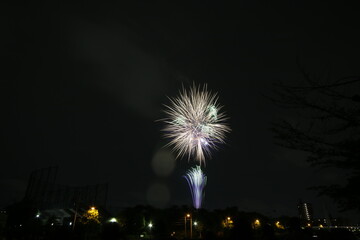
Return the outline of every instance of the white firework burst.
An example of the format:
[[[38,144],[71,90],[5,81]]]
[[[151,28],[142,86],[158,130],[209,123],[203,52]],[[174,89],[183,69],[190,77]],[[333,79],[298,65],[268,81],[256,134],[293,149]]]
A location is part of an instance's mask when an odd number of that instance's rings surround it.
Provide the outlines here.
[[[164,119],[165,125],[163,130],[166,137],[172,139],[169,143],[178,154],[178,157],[188,155],[188,160],[192,157],[201,164],[201,163],[205,163],[205,155],[210,155],[210,149],[215,149],[218,143],[224,143],[225,134],[231,130],[225,123],[226,118],[224,113],[220,112],[221,108],[217,102],[218,98],[217,95],[207,91],[207,86],[198,87],[194,84],[188,92],[184,87],[177,98],[170,98],[170,105],[166,105],[165,113],[167,114],[167,118]]]

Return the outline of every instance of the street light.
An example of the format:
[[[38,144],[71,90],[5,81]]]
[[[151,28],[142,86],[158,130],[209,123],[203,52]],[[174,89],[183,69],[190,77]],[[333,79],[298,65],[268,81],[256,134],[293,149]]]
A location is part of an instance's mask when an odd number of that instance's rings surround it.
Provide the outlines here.
[[[185,225],[184,223],[185,231],[185,238],[187,235],[187,230],[186,226],[187,218],[189,218],[190,222],[190,238],[192,238],[192,219],[191,214],[187,213],[185,216],[184,221]]]
[[[195,220],[193,224],[195,228],[195,234],[196,236],[198,232],[198,234],[200,239],[202,238],[201,235],[202,237],[201,232],[201,225],[198,225],[200,224],[196,221]]]
[[[148,227],[149,227],[150,237],[152,240],[152,232],[151,232],[153,225],[151,222],[149,222]]]

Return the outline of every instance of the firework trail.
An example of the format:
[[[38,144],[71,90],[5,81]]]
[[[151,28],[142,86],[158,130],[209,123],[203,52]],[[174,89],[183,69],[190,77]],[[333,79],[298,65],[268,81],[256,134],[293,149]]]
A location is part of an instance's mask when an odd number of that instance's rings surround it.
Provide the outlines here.
[[[206,185],[207,181],[207,177],[206,176],[202,171],[200,167],[201,166],[196,166],[196,168],[191,168],[184,176],[188,183],[191,192],[193,203],[194,208],[198,209],[201,208],[202,201],[205,194],[204,193],[204,189]]]
[[[218,96],[207,91],[207,86],[198,87],[194,84],[192,88],[188,91],[184,89],[181,91],[179,96],[175,98],[170,98],[170,105],[167,105],[165,112],[168,117],[164,119],[165,125],[163,130],[165,133],[165,137],[172,139],[169,143],[178,154],[178,157],[188,155],[188,159],[194,157],[200,164],[205,162],[205,155],[210,155],[210,149],[216,149],[216,143],[224,143],[225,133],[229,132],[230,128],[226,125],[225,121],[226,119],[224,113],[219,112],[221,109],[217,102]]]

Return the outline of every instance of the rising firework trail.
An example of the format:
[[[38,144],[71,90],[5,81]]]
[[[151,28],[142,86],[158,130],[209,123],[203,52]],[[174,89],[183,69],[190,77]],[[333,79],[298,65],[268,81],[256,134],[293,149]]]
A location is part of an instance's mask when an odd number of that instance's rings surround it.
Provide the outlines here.
[[[216,149],[216,145],[219,143],[224,143],[225,134],[230,131],[230,129],[225,122],[226,118],[224,113],[220,112],[221,108],[217,102],[218,98],[217,95],[207,91],[207,87],[205,84],[202,88],[195,85],[188,91],[184,89],[181,91],[179,96],[175,98],[170,98],[170,105],[166,105],[165,113],[167,114],[167,118],[164,119],[165,125],[163,130],[166,137],[172,139],[169,143],[178,154],[178,158],[187,154],[188,159],[193,158],[200,163],[205,163],[205,155],[210,155],[210,149]]]
[[[198,209],[201,208],[202,200],[203,202],[204,193],[204,189],[206,185],[207,181],[207,177],[206,176],[202,171],[200,166],[196,166],[196,168],[193,168],[189,170],[188,171],[184,176],[187,181],[190,188],[194,208]]]

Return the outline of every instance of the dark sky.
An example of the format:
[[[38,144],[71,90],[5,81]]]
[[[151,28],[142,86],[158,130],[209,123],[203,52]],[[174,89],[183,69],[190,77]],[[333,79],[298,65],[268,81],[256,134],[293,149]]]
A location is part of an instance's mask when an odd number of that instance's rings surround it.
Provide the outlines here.
[[[335,76],[359,74],[360,37],[357,9],[353,6],[314,1],[298,3],[286,1],[238,1],[238,5],[229,5],[218,1],[214,4],[197,1],[187,4],[151,2],[124,4],[107,4],[100,1],[96,4],[80,4],[64,5],[47,3],[43,5],[25,4],[8,5],[3,8],[2,21],[2,57],[5,63],[1,79],[2,143],[0,177],[1,207],[23,198],[29,174],[33,170],[53,165],[61,167],[57,181],[74,186],[106,182],[110,183],[109,202],[110,209],[148,203],[158,206],[169,206],[175,204],[191,204],[190,194],[183,175],[187,168],[195,164],[178,159],[171,174],[160,175],[153,166],[159,161],[164,165],[171,164],[155,157],[169,152],[162,147],[168,142],[161,137],[162,123],[155,120],[164,117],[162,105],[168,103],[167,96],[176,96],[183,83],[186,87],[193,82],[208,84],[208,88],[219,94],[219,100],[230,118],[229,123],[232,129],[226,142],[207,162],[205,171],[209,178],[203,207],[211,209],[237,205],[240,210],[257,211],[272,216],[297,214],[296,204],[299,198],[313,203],[317,217],[323,216],[323,203],[336,215],[334,204],[328,198],[320,197],[306,188],[317,184],[341,182],[343,177],[332,170],[320,170],[309,167],[305,160],[306,154],[282,149],[274,144],[273,134],[269,129],[273,120],[297,116],[292,112],[278,108],[262,96],[272,94],[273,84],[278,81],[297,84],[303,81],[296,59],[309,71],[316,74],[326,71]],[[153,191],[163,193],[154,197]]]

